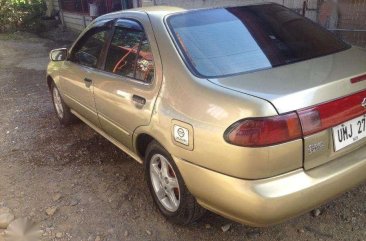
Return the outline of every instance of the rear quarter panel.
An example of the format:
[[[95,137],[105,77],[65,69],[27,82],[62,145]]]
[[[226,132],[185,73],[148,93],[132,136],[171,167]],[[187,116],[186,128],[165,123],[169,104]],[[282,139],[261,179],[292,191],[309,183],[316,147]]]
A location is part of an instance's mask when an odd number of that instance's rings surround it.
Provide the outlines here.
[[[270,147],[256,148],[248,148],[236,146],[226,143],[223,137],[225,130],[233,123],[246,117],[269,116],[278,115],[271,103],[261,99],[217,86],[204,79],[199,79],[192,75],[185,65],[174,45],[166,29],[162,19],[151,17],[151,19],[161,56],[163,68],[163,78],[161,91],[157,100],[150,126],[138,128],[134,135],[135,140],[140,133],[148,133],[156,139],[174,156],[195,164],[229,175],[242,178],[253,179],[269,177],[302,167],[302,140],[296,140],[291,142]],[[173,143],[172,134],[172,123],[175,119],[193,127],[193,149],[189,150]]]

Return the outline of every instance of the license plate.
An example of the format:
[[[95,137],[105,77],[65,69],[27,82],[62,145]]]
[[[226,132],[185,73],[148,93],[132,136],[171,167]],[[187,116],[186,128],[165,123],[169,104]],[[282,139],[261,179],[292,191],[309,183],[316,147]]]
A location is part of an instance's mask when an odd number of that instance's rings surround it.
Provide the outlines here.
[[[332,128],[333,133],[334,147],[335,151],[337,151],[358,141],[366,137],[366,118],[365,116],[361,116],[341,124]]]

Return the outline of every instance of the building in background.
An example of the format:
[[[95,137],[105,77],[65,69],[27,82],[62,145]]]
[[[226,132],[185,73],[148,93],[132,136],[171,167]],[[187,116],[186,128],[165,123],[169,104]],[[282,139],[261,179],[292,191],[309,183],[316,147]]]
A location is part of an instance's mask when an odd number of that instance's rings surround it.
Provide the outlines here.
[[[176,6],[188,9],[209,7],[232,6],[245,5],[266,2],[274,2],[288,7],[331,30],[349,43],[361,46],[366,47],[366,0],[273,0],[46,0],[48,8],[53,8],[55,12],[59,11],[59,15],[64,26],[72,30],[81,31],[91,22],[93,18],[103,14],[124,9],[157,5],[165,5]]]
[[[63,24],[68,28],[77,31],[81,31],[96,17],[107,13],[141,6],[140,0],[48,0],[47,6],[57,12]]]
[[[264,2],[274,2],[285,6],[294,10],[299,13],[320,24],[324,27],[332,31],[342,39],[351,44],[363,47],[366,47],[366,0],[142,0],[142,6],[157,5],[169,5],[178,6],[186,8],[196,8],[222,6],[228,6],[250,4]]]
[[[126,9],[144,6],[165,5],[177,6],[189,9],[194,8],[228,6],[250,4],[264,2],[269,2],[262,0],[45,0],[48,1],[47,5],[50,12],[50,8],[59,13],[62,22],[67,28],[78,31],[82,31],[95,17],[111,12]],[[271,2],[276,2],[302,13],[306,16],[315,21],[317,17],[318,0],[307,0],[306,11],[304,11],[304,0],[274,0]]]

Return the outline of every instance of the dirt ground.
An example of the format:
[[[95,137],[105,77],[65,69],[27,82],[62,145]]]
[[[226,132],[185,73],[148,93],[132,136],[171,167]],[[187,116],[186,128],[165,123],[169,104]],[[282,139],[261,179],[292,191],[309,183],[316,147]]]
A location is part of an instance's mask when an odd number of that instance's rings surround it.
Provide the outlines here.
[[[207,214],[202,220],[190,226],[182,227],[171,224],[165,221],[154,206],[143,177],[143,167],[129,157],[83,123],[76,124],[68,128],[61,127],[54,112],[45,79],[45,73],[49,49],[64,46],[67,42],[57,42],[37,37],[29,34],[21,33],[16,37],[0,35],[0,207],[6,207],[11,209],[16,218],[27,217],[35,222],[43,232],[42,240],[75,240],[79,241],[124,240],[278,240],[339,240],[362,241],[366,240],[366,184],[357,187],[333,201],[322,206],[316,214],[308,213],[276,226],[265,228],[251,228],[231,221],[211,213]],[[221,227],[231,223],[229,231],[223,232]]]

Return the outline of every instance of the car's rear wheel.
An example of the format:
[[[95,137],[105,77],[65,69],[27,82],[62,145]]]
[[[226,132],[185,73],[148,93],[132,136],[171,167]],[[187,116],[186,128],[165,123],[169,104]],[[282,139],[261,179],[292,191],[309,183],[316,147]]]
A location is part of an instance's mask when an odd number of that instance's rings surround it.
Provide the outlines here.
[[[76,118],[75,117],[71,112],[69,107],[67,106],[63,100],[61,95],[58,89],[54,83],[52,83],[51,86],[51,90],[53,105],[57,116],[61,124],[66,126],[72,123],[73,123]]]
[[[185,185],[182,177],[177,167],[169,154],[160,144],[155,141],[152,141],[147,148],[145,159],[145,173],[147,182],[155,203],[162,214],[170,221],[177,224],[183,224],[183,225],[191,223],[197,220],[204,215],[205,211],[197,202],[195,198],[191,195]]]

